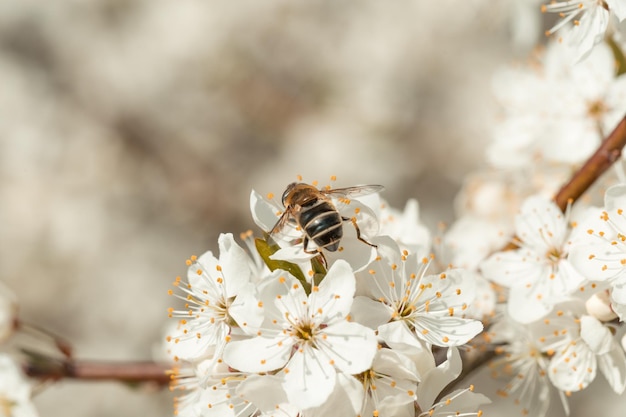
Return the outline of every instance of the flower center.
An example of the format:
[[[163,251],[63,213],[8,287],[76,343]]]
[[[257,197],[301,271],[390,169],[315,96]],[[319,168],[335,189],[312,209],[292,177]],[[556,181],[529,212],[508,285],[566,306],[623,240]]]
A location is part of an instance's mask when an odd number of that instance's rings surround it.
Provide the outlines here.
[[[557,248],[550,248],[546,253],[546,257],[552,264],[556,264],[564,257],[565,253],[561,250]]]
[[[608,110],[606,104],[601,100],[595,100],[597,101],[590,102],[588,105],[587,111],[589,116],[595,120],[599,120],[606,112]]]
[[[231,327],[236,327],[238,326],[235,320],[230,316],[229,312],[229,308],[233,301],[234,297],[227,299],[220,297],[219,301],[214,305],[213,309],[218,318],[222,320],[226,324]]]
[[[293,335],[299,339],[304,343],[311,344],[314,340],[316,333],[316,329],[309,323],[304,323],[298,325],[294,327]]]

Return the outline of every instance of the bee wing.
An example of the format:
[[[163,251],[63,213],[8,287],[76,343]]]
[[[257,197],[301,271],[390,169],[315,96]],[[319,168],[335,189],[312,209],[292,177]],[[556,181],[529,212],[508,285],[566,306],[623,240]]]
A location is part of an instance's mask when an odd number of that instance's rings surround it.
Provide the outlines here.
[[[269,233],[270,235],[274,235],[277,234],[282,231],[284,227],[288,224],[292,216],[291,212],[289,210],[285,210]]]
[[[348,197],[353,197],[362,196],[382,191],[385,188],[381,185],[364,185],[362,186],[355,186],[351,187],[339,188],[324,190],[319,190],[324,194],[331,197],[335,198]]]
[[[294,240],[302,238],[302,232],[298,226],[292,212],[290,210],[286,210],[280,217],[274,226],[268,234],[276,241],[294,242]]]

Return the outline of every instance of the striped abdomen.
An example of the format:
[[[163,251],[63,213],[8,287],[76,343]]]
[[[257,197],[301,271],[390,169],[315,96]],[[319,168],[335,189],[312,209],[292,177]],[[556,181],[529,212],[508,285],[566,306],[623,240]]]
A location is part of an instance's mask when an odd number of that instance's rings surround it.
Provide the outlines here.
[[[340,240],[343,236],[342,219],[339,213],[330,202],[321,199],[317,199],[306,203],[300,209],[297,220],[307,237],[314,242],[319,247],[332,252],[338,249]]]

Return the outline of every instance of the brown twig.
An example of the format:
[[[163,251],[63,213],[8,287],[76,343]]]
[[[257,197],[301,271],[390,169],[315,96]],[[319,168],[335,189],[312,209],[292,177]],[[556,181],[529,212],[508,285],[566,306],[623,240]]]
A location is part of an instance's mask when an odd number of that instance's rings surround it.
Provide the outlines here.
[[[575,172],[569,182],[562,187],[555,196],[554,200],[557,206],[564,212],[568,205],[578,200],[600,176],[604,174],[612,165],[616,161],[620,158],[623,149],[626,144],[626,115],[616,127],[613,131],[602,143],[595,153],[586,161],[584,165]],[[513,250],[519,247],[515,242],[515,238],[500,250],[503,251]]]
[[[71,360],[73,361],[31,361],[23,367],[26,375],[36,378],[57,380],[64,379],[74,379],[86,381],[117,381],[127,383],[151,383],[159,385],[167,385],[171,382],[170,366],[147,361],[143,362],[119,362],[81,361]]]
[[[624,117],[609,136],[605,139],[597,150],[586,162],[572,177],[570,181],[560,189],[554,199],[558,207],[564,212],[569,202],[574,202],[604,173],[609,169],[612,164],[620,158],[623,149],[626,144],[626,117]]]

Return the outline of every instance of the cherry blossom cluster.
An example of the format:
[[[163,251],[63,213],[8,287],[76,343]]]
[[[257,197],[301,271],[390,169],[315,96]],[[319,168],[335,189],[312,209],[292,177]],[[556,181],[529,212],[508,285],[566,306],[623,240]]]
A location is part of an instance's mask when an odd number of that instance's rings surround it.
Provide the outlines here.
[[[458,348],[466,344],[482,331],[484,325],[472,315],[476,289],[475,275],[464,269],[448,269],[429,275],[426,270],[437,268],[426,254],[430,247],[430,234],[419,222],[416,201],[410,201],[403,214],[393,210],[376,194],[359,198],[332,201],[344,218],[354,217],[361,233],[372,245],[360,241],[350,221],[344,223],[344,235],[336,252],[304,250],[303,231],[296,226],[279,235],[253,239],[250,233],[243,235],[246,249],[239,245],[230,233],[219,236],[219,254],[207,253],[189,259],[187,279],[177,278],[172,293],[184,301],[184,308],[170,310],[170,316],[177,319],[168,339],[170,351],[177,361],[175,389],[186,390],[176,401],[176,414],[180,416],[304,416],[345,415],[404,416],[425,415],[480,415],[479,406],[490,400],[468,388],[441,393],[461,373],[461,359]],[[254,220],[266,232],[271,230],[285,208],[272,197],[252,192],[251,207]],[[440,364],[436,363],[432,348],[447,349],[447,358]]]
[[[591,51],[594,46],[601,43],[607,35],[610,39],[614,34],[616,24],[623,21],[626,17],[626,1],[622,0],[570,0],[568,1],[555,1],[542,5],[541,12],[557,13],[561,18],[546,34],[551,35],[558,31],[562,36],[563,41],[572,47],[576,61],[585,58]]]

